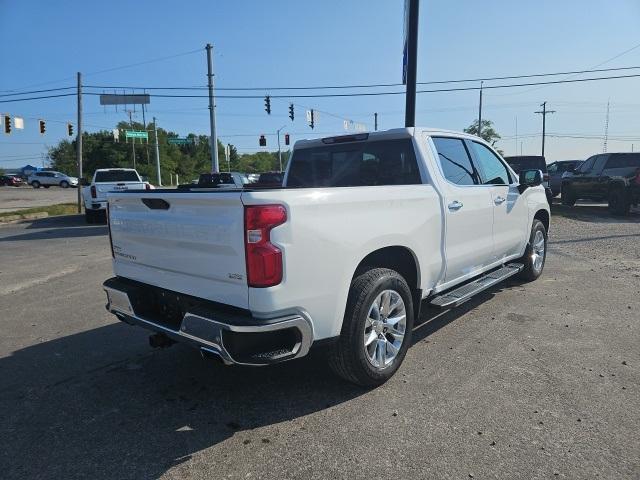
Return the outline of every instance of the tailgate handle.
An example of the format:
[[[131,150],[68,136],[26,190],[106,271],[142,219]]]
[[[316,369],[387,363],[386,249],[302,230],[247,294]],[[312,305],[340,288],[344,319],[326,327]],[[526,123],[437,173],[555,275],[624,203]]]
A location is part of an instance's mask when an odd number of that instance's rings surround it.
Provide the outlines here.
[[[142,201],[148,208],[153,209],[164,210],[168,210],[170,206],[170,204],[166,201],[162,199],[158,198],[146,198],[142,199]]]

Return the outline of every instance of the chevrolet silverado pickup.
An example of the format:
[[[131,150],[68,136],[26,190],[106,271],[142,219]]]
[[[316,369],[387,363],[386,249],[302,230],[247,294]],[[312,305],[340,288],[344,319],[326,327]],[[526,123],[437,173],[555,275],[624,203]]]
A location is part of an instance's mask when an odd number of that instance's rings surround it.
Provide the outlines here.
[[[110,240],[115,276],[104,283],[108,303],[106,308],[124,322],[151,330],[150,343],[158,348],[183,341],[228,364],[263,365],[303,357],[312,347],[326,351],[329,365],[346,380],[365,386],[377,386],[391,377],[400,366],[411,343],[412,330],[422,305],[438,308],[452,308],[501,281],[517,275],[524,281],[536,280],[544,269],[550,214],[540,170],[522,170],[518,178],[505,161],[482,139],[462,133],[421,128],[406,128],[296,142],[282,185],[271,189],[194,189],[114,192],[108,194]]]
[[[96,169],[90,185],[83,188],[82,193],[85,212],[85,219],[88,224],[94,223],[102,216],[103,220],[106,213],[107,195],[108,191],[125,191],[131,189],[151,189],[151,185],[143,181],[135,169],[121,168],[112,168],[108,169]]]

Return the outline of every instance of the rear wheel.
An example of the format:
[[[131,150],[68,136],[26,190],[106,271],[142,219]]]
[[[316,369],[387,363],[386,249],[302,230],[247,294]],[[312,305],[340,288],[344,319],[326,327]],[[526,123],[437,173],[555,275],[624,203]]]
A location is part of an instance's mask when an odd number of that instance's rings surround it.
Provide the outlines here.
[[[575,197],[570,186],[568,185],[563,185],[561,191],[561,201],[563,205],[568,206],[574,206],[576,202],[576,198]]]
[[[413,308],[411,292],[404,278],[394,271],[386,268],[375,268],[360,275],[352,283],[345,313],[341,334],[337,343],[333,345],[329,357],[330,366],[342,378],[362,386],[369,387],[381,385],[393,376],[403,361],[410,343],[413,326]]]
[[[625,194],[624,190],[618,188],[611,191],[609,195],[608,203],[608,207],[611,214],[620,216],[626,215],[630,212],[630,208],[631,204]]]
[[[529,242],[526,248],[524,256],[519,261],[526,267],[519,273],[519,278],[527,282],[536,280],[542,273],[546,259],[547,245],[547,233],[543,223],[539,219],[534,219],[530,236]]]
[[[33,188],[40,188],[41,185],[39,181],[33,181],[31,184]]]

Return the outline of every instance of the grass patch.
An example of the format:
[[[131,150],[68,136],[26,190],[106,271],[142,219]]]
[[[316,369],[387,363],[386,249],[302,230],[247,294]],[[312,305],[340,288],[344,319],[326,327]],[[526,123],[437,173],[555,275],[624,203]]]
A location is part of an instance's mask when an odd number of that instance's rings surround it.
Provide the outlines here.
[[[77,203],[66,203],[64,204],[59,204],[47,206],[29,208],[17,211],[7,212],[0,212],[0,218],[17,216],[23,218],[29,214],[40,213],[46,213],[50,216],[68,215],[77,213]]]

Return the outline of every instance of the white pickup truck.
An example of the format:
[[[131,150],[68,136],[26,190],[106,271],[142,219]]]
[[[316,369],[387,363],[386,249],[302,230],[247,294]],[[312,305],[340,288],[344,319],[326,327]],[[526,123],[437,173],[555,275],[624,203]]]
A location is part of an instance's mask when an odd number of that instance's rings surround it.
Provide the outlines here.
[[[138,173],[135,169],[121,168],[111,168],[107,169],[96,169],[90,185],[84,187],[82,191],[83,200],[85,211],[85,218],[87,223],[94,223],[106,214],[107,197],[107,193],[111,191],[121,191],[145,189],[151,189],[151,185],[141,179]]]
[[[178,341],[189,343],[206,355],[219,357],[227,364],[263,365],[304,356],[312,346],[327,350],[330,365],[341,376],[360,385],[373,386],[383,383],[398,369],[411,342],[412,328],[423,304],[441,308],[455,307],[475,294],[515,274],[525,281],[536,280],[544,268],[550,216],[540,170],[524,170],[519,178],[489,145],[474,135],[416,127],[296,142],[282,188],[252,190],[249,186],[233,190],[202,189],[109,193],[109,226],[115,276],[104,283],[108,299],[107,309],[123,321],[157,332],[150,337],[151,346],[164,347]]]

